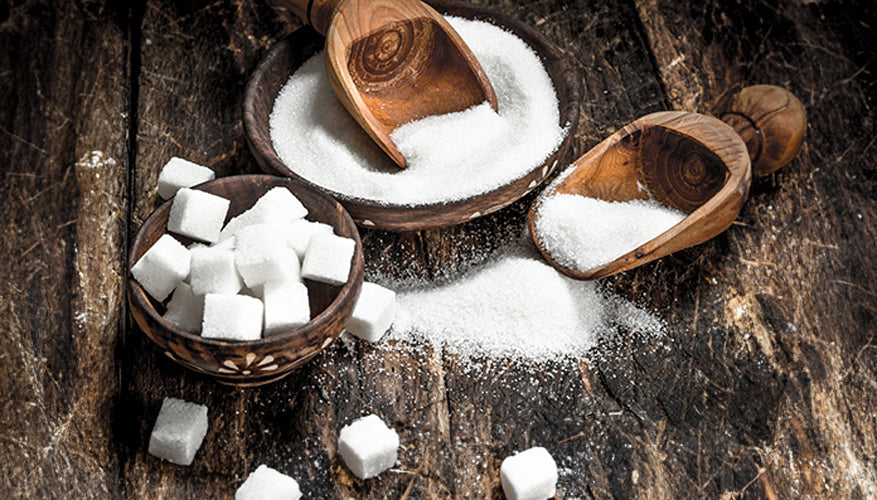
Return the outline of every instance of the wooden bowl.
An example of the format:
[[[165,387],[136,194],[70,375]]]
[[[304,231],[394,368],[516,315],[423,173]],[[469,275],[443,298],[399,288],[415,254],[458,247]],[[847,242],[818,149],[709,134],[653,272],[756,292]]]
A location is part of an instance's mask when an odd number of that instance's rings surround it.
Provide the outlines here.
[[[485,21],[508,30],[527,43],[538,55],[553,83],[559,102],[560,125],[566,130],[566,136],[556,151],[541,164],[536,166],[523,176],[491,191],[461,200],[414,205],[397,205],[358,198],[326,189],[300,177],[286,166],[277,154],[270,136],[269,120],[277,95],[295,70],[314,54],[323,49],[324,39],[309,27],[301,28],[273,47],[256,69],[247,85],[244,103],[244,124],[248,143],[262,169],[271,174],[293,177],[327,192],[340,201],[358,224],[364,227],[395,231],[407,231],[443,227],[458,224],[496,211],[516,201],[542,183],[553,171],[560,162],[566,162],[569,148],[579,117],[580,91],[575,68],[559,50],[539,32],[519,21],[488,9],[441,1],[429,2],[439,13]]]
[[[332,225],[338,235],[354,239],[356,243],[350,275],[346,285],[335,286],[304,280],[309,292],[312,321],[302,326],[270,337],[249,341],[228,341],[204,338],[184,330],[163,319],[164,305],[152,299],[131,275],[130,268],[165,233],[172,200],[165,202],[151,214],[140,229],[130,249],[128,263],[128,297],[133,316],[140,328],[169,358],[194,371],[212,376],[227,385],[254,386],[278,380],[306,362],[332,343],[340,334],[350,317],[362,284],[364,271],[362,247],[357,228],[349,215],[338,202],[293,179],[264,175],[243,175],[220,178],[200,185],[194,188],[224,197],[231,201],[226,221],[248,209],[262,194],[277,186],[287,187],[309,211],[308,219]],[[193,241],[175,235],[184,245]]]

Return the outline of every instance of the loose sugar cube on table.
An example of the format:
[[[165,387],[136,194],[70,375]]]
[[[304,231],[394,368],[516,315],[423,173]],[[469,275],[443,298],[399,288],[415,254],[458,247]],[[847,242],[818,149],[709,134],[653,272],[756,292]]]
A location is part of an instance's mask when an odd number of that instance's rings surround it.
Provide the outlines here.
[[[299,219],[290,224],[288,236],[288,245],[295,250],[300,259],[303,259],[306,253],[307,247],[313,234],[320,232],[331,235],[335,233],[332,226],[321,222],[311,221],[304,219]]]
[[[174,196],[179,189],[191,187],[201,183],[215,179],[215,173],[211,169],[178,157],[172,157],[164,166],[160,172],[158,180],[158,193],[164,199],[169,199]]]
[[[206,338],[243,341],[260,339],[262,335],[263,313],[263,302],[257,298],[241,295],[207,294],[204,298],[204,310],[201,335]]]
[[[203,315],[204,297],[195,294],[192,290],[191,286],[184,282],[177,286],[172,295],[163,318],[180,328],[192,333],[199,333],[201,329],[201,324]]]
[[[258,199],[250,209],[231,219],[221,231],[220,239],[225,239],[235,234],[244,227],[256,224],[271,224],[278,227],[284,226],[307,215],[308,211],[293,193],[284,187],[275,187],[268,191]]]
[[[211,247],[198,248],[191,250],[191,268],[189,282],[194,293],[198,295],[205,295],[209,293],[228,294],[236,294],[242,289],[242,281],[238,273],[235,263],[235,256],[234,252],[221,246]]]
[[[372,414],[358,419],[341,429],[338,440],[338,449],[341,457],[348,468],[360,479],[368,479],[376,476],[393,466],[397,459],[397,452],[399,445],[399,439],[397,433],[391,429],[377,416]]]
[[[168,231],[202,241],[213,243],[217,242],[230,204],[229,200],[207,192],[187,188],[183,188],[178,191],[173,200],[168,218],[167,227]]]
[[[268,224],[255,224],[243,228],[235,234],[235,263],[238,271],[247,287],[254,287],[270,280],[279,281],[295,281],[300,279],[300,263],[298,257],[293,250],[288,247],[285,240],[277,238],[275,226]]]
[[[555,496],[558,473],[555,462],[547,450],[541,447],[534,447],[507,458],[503,461],[500,469],[501,481],[504,493],[509,500],[544,500]]]
[[[171,235],[163,234],[141,257],[131,268],[132,275],[137,281],[155,300],[163,301],[190,273],[190,251]]]
[[[190,465],[203,440],[208,428],[207,407],[175,398],[165,398],[163,402],[151,434],[148,447],[148,452],[153,455],[179,465]]]
[[[355,240],[331,234],[315,233],[311,237],[301,268],[301,277],[334,285],[341,285],[347,282],[351,267],[351,262],[355,249]]]
[[[396,295],[393,291],[371,282],[364,282],[350,319],[346,326],[346,330],[350,333],[365,340],[376,343],[390,327],[395,317]]]
[[[293,478],[263,464],[250,474],[245,481],[237,490],[235,494],[235,500],[299,500],[302,496],[298,483]]]
[[[265,336],[271,336],[304,325],[310,321],[310,310],[307,287],[303,283],[295,281],[267,281],[262,287],[262,294],[264,305],[264,330]]]

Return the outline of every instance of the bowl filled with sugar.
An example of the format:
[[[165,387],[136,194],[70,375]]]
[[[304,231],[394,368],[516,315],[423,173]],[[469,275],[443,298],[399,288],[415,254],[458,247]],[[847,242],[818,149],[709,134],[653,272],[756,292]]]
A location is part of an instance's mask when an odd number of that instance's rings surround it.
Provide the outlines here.
[[[447,2],[429,2],[446,19],[474,53],[496,92],[497,112],[486,102],[456,113],[424,117],[399,125],[390,136],[405,158],[405,167],[400,169],[360,127],[335,96],[327,77],[322,52],[325,39],[308,26],[299,29],[273,47],[252,74],[244,98],[244,124],[248,142],[262,169],[269,174],[296,178],[339,199],[358,226],[394,231],[407,231],[443,227],[462,223],[507,207],[543,183],[559,164],[565,164],[579,115],[580,91],[575,67],[542,33],[518,20],[486,8]]]
[[[363,282],[363,256],[358,230],[349,214],[337,201],[292,178],[263,175],[240,175],[221,178],[179,189],[146,219],[129,249],[128,295],[133,317],[142,330],[166,356],[188,368],[233,385],[259,385],[278,380],[317,355],[338,337],[350,318]]]

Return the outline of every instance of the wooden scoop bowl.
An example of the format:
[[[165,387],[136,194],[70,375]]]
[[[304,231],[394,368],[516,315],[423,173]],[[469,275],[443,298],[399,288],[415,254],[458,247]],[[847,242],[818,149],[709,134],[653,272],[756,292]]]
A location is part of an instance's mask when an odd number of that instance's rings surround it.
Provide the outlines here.
[[[790,162],[802,143],[806,124],[803,108],[795,96],[780,87],[760,85],[746,88],[729,100],[719,114],[730,123],[697,113],[675,111],[654,113],[638,119],[610,136],[579,159],[535,200],[528,214],[529,231],[539,250],[549,263],[568,276],[584,280],[598,279],[631,269],[674,252],[702,243],[726,230],[737,217],[748,194],[753,169],[763,176]],[[540,205],[546,198],[558,194],[571,194],[611,201],[654,200],[688,214],[686,218],[662,234],[610,262],[588,269],[575,269],[558,263],[540,239],[537,227]]]
[[[389,135],[400,125],[428,116],[460,111],[487,101],[496,112],[498,103],[494,90],[480,64],[459,35],[439,13],[419,0],[274,0],[275,7],[288,9],[326,37],[325,54],[327,76],[336,95],[347,110],[376,143],[403,169],[407,163]]]

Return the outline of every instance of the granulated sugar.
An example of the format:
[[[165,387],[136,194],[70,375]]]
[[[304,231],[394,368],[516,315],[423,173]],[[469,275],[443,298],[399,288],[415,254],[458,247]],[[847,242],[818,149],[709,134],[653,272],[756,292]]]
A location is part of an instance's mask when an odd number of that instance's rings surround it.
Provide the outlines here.
[[[650,200],[634,200],[626,202],[612,202],[570,194],[556,194],[542,198],[539,203],[535,229],[543,248],[558,263],[571,269],[585,271],[614,260],[665,232],[685,218],[685,214]]]
[[[585,357],[598,340],[621,329],[641,334],[661,334],[666,326],[661,319],[627,301],[603,292],[597,283],[573,280],[559,273],[540,258],[530,244],[505,251],[480,267],[473,268],[463,276],[443,284],[427,285],[409,289],[397,289],[397,317],[389,335],[384,339],[412,343],[425,342],[439,346],[449,353],[466,358],[489,357],[493,359],[521,358],[537,362]]]
[[[486,22],[449,18],[451,23],[476,55],[495,89],[499,113],[495,113],[485,104],[457,113],[428,118],[403,125],[392,136],[406,158],[407,168],[400,170],[360,128],[336,98],[328,82],[321,53],[306,61],[291,77],[278,96],[270,119],[271,137],[280,158],[295,173],[316,184],[341,194],[379,202],[406,205],[424,204],[463,199],[489,191],[521,177],[540,164],[557,149],[566,132],[559,125],[558,101],[550,79],[536,54],[518,37]]]

